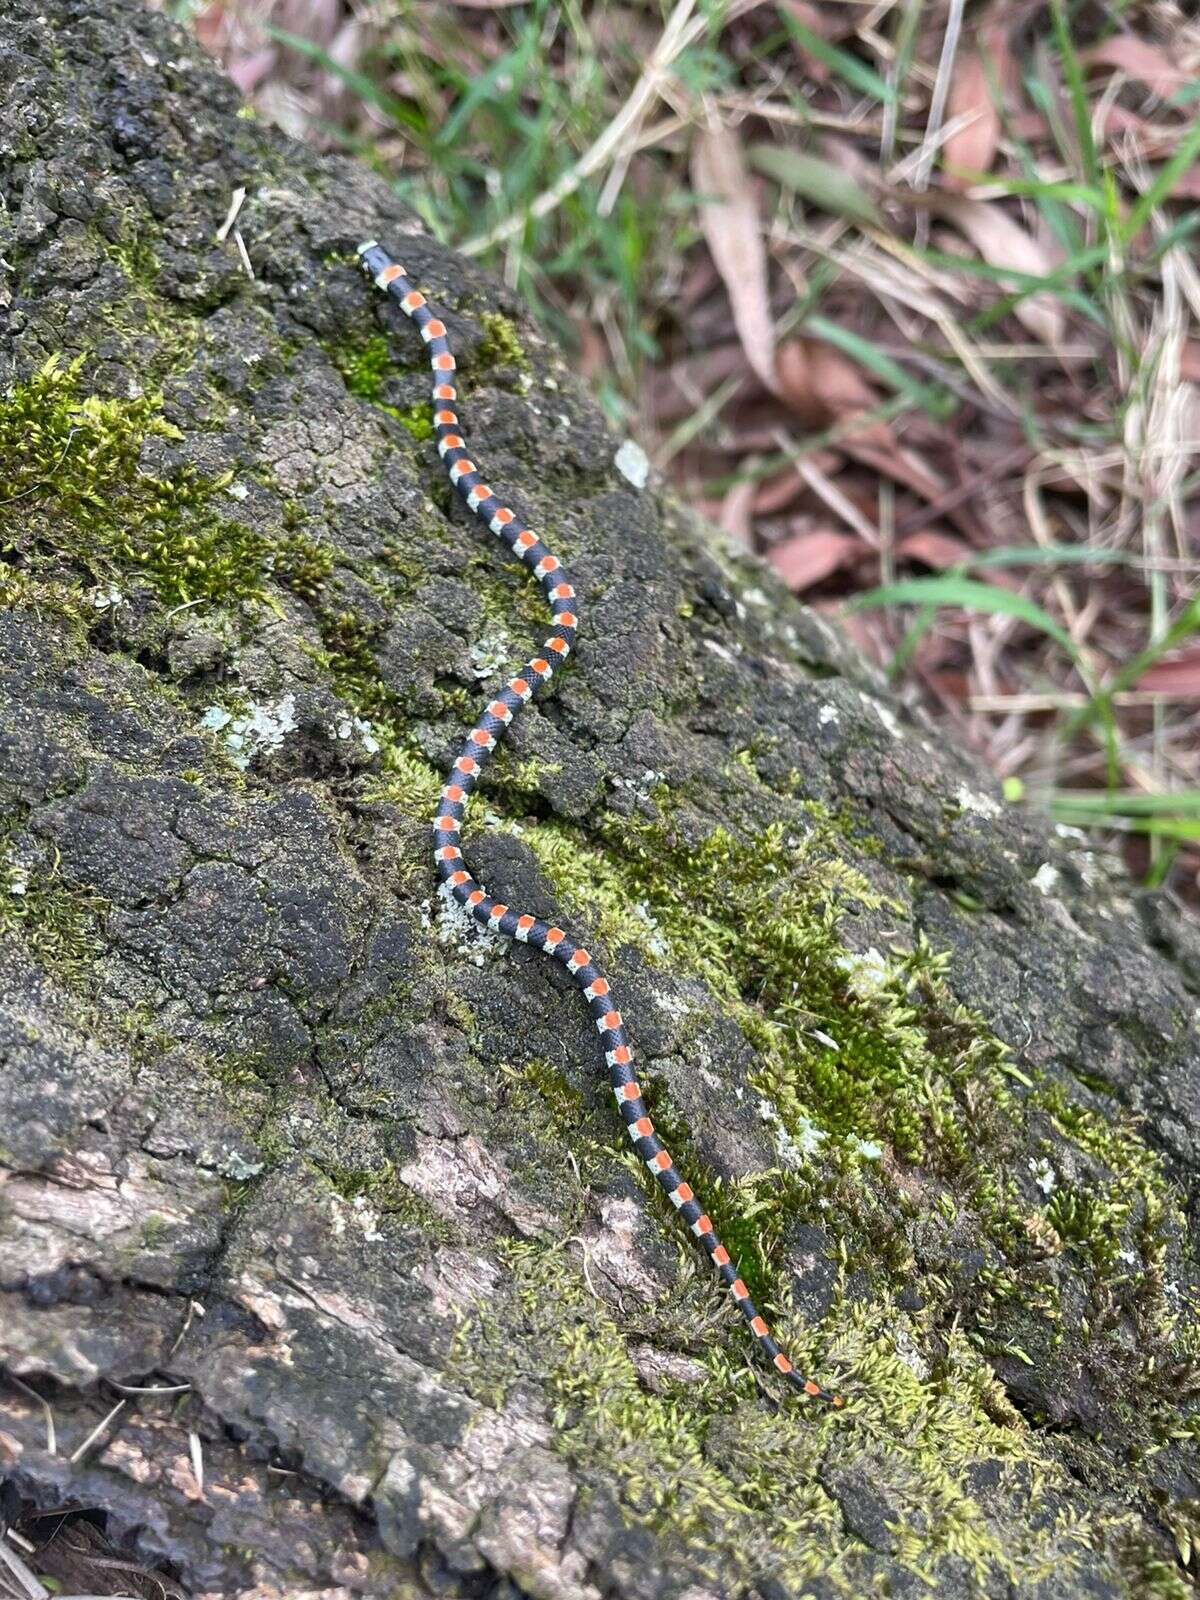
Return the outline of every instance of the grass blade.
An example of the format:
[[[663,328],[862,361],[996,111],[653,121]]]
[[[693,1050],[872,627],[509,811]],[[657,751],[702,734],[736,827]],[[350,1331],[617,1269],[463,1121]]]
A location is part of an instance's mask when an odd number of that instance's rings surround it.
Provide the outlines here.
[[[1150,186],[1135,202],[1121,228],[1122,239],[1127,243],[1131,242],[1145,225],[1153,211],[1168,199],[1177,182],[1191,169],[1200,154],[1200,121],[1196,121],[1189,130],[1172,156],[1158,172]]]
[[[915,407],[919,407],[938,420],[945,420],[956,403],[946,390],[917,381],[894,359],[854,332],[820,315],[809,315],[802,324],[806,332],[840,350],[878,378],[896,393],[903,396]]]
[[[323,47],[304,37],[267,23],[263,28],[268,37],[314,62],[364,102],[373,106],[393,122],[405,127],[424,143],[427,130],[425,118],[382,89],[370,77],[339,62]]]
[[[1050,9],[1056,43],[1071,105],[1085,180],[1092,189],[1099,189],[1101,184],[1101,168],[1093,136],[1083,67],[1071,36],[1068,18],[1063,0],[1052,0]]]
[[[810,201],[821,210],[879,228],[884,226],[883,218],[870,194],[860,184],[829,161],[804,152],[776,145],[759,144],[750,147],[746,154],[750,165],[786,189]]]
[[[894,103],[897,91],[856,56],[828,42],[803,24],[787,8],[780,8],[779,15],[788,31],[805,52],[828,67],[859,92],[885,104]]]
[[[1111,717],[1114,697],[1134,684],[1150,666],[1200,632],[1200,596],[1195,596],[1163,634],[1140,651],[1113,674],[1112,678],[1096,693],[1086,706],[1082,707],[1069,719],[1064,730],[1064,737],[1074,736],[1088,726],[1098,716]]]
[[[962,576],[944,574],[936,577],[907,579],[868,591],[848,602],[847,609],[852,611],[901,604],[948,606],[987,614],[1011,616],[1048,635],[1065,650],[1073,661],[1077,661],[1077,651],[1069,635],[1046,611],[1023,595]]]

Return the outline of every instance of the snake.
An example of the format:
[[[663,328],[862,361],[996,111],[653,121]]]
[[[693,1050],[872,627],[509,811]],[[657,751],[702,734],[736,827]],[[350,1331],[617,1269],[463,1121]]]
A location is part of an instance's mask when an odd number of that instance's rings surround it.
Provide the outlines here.
[[[464,861],[460,840],[468,802],[491,756],[513,720],[569,657],[579,626],[578,594],[560,560],[486,482],[468,451],[457,410],[456,364],[445,325],[401,266],[377,240],[361,243],[356,252],[364,271],[419,329],[432,369],[433,426],[438,451],[452,485],[472,513],[511,550],[540,583],[551,612],[552,630],[539,651],[489,700],[448,771],[433,824],[433,858],[440,881],[481,926],[540,950],[564,967],[583,994],[599,1036],[620,1116],[637,1157],[652,1174],[726,1287],[769,1365],[803,1396],[841,1408],[844,1399],[798,1371],[772,1335],[730,1253],[719,1240],[712,1221],[659,1138],[635,1073],[633,1046],[609,982],[589,952],[561,928],[495,900],[476,879]]]

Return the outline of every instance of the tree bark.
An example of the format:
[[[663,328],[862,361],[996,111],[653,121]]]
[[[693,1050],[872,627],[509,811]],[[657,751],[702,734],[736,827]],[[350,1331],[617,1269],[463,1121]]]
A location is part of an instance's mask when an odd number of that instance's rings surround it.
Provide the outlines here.
[[[1006,805],[979,766],[895,701],[839,637],[657,490],[500,285],[436,243],[361,164],[318,156],[260,125],[175,26],[122,0],[10,0],[0,21],[2,551],[0,1180],[0,1461],[10,1508],[86,1506],[127,1549],[198,1596],[538,1596],[538,1600],[888,1594],[1109,1597],[1190,1592],[1197,1497],[1196,1261],[1190,1226],[1197,1169],[1200,942],[1167,900],[1137,894],[1083,839]],[[450,495],[428,436],[426,367],[416,334],[356,271],[354,245],[384,239],[443,312],[460,360],[464,415],[482,464],[571,566],[583,598],[580,648],[554,690],[519,718],[475,807],[465,853],[494,894],[576,930],[609,964],[659,1121],[798,1363],[848,1396],[844,1413],[803,1407],[765,1372],[667,1205],[623,1146],[593,1027],[565,976],[537,954],[476,932],[434,890],[428,831],[441,771],[486,689],[543,637],[537,594]]]

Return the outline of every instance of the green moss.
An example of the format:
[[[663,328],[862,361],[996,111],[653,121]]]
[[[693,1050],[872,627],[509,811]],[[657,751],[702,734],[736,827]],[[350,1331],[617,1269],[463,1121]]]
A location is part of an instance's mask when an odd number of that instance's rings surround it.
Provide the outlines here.
[[[385,406],[385,410],[408,431],[415,440],[422,442],[432,439],[434,431],[431,408],[428,403],[422,402],[403,411],[395,407]]]
[[[953,1086],[987,1063],[998,1064],[1004,1051],[980,1030],[942,1039],[940,1060],[911,1003],[918,990],[928,999],[937,964],[918,954],[850,955],[838,929],[845,911],[879,909],[881,902],[862,876],[839,855],[837,831],[821,822],[800,836],[777,824],[744,841],[719,828],[698,843],[674,835],[668,822],[609,818],[600,825],[604,851],[586,844],[574,829],[554,822],[525,827],[523,835],[570,908],[585,916],[608,945],[632,944],[669,970],[703,979],[759,1050],[753,1086],[771,1099],[791,1136],[801,1138],[814,1123],[826,1133],[887,1142],[907,1157],[928,1156],[935,1143],[947,1160],[962,1160],[967,1144],[954,1113]]]
[[[391,803],[410,816],[428,823],[435,813],[443,783],[442,775],[418,752],[394,743],[384,750],[383,777],[371,786],[366,797],[370,801]]]
[[[561,773],[562,763],[542,761],[536,758],[518,758],[502,748],[493,764],[490,775],[492,793],[507,806],[523,809],[536,805],[543,792],[544,781]]]
[[[229,601],[260,597],[269,544],[260,534],[219,514],[211,503],[233,473],[206,478],[186,467],[163,479],[140,470],[141,449],[151,437],[178,439],[179,433],[162,417],[156,396],[111,400],[80,393],[80,360],[65,368],[52,358],[27,383],[10,389],[0,400],[0,458],[15,464],[8,484],[0,552],[34,581],[56,580],[56,564],[62,560],[100,585],[141,578],[169,603],[180,604],[199,598]]]
[[[553,1444],[591,1491],[614,1497],[628,1522],[650,1528],[732,1595],[771,1579],[780,1592],[799,1593],[820,1572],[837,1594],[858,1592],[845,1566],[857,1550],[836,1503],[822,1485],[822,1465],[832,1459],[850,1464],[874,1443],[867,1470],[896,1510],[900,1562],[933,1583],[938,1558],[956,1555],[980,1581],[999,1572],[1016,1585],[1033,1584],[1052,1569],[1069,1572],[1096,1529],[1049,1522],[1017,1545],[970,1489],[970,1471],[982,1460],[999,1464],[993,1494],[1008,1493],[1031,1506],[1064,1475],[1010,1416],[997,1423],[988,1413],[996,1388],[988,1367],[958,1334],[949,1334],[937,1383],[926,1382],[895,1352],[894,1329],[901,1315],[892,1302],[837,1307],[819,1329],[785,1318],[780,1331],[807,1367],[843,1366],[855,1376],[850,1412],[814,1409],[790,1397],[777,1410],[759,1405],[749,1369],[720,1343],[685,1270],[673,1289],[652,1304],[610,1310],[569,1245],[520,1242],[501,1245],[511,1298],[482,1311],[464,1327],[454,1355],[456,1372],[481,1400],[500,1405],[513,1387],[531,1380],[550,1397]],[[647,1387],[637,1363],[637,1346],[659,1349],[674,1344],[686,1350],[698,1375]]]
[[[1163,1230],[1172,1214],[1161,1166],[1132,1127],[1073,1105],[1062,1092],[1019,1071],[980,1018],[956,1002],[945,981],[948,958],[919,937],[913,947],[854,954],[844,944],[843,923],[855,914],[889,911],[846,858],[843,822],[806,805],[807,832],[776,825],[739,840],[718,827],[703,838],[676,830],[664,793],[654,819],[605,816],[587,835],[560,820],[522,822],[521,835],[555,886],[569,920],[609,950],[632,945],[652,967],[701,979],[755,1050],[747,1087],[761,1102],[780,1149],[780,1168],[725,1186],[704,1165],[686,1120],[648,1073],[640,1080],[665,1143],[698,1193],[760,1302],[772,1311],[784,1301],[781,1271],[787,1232],[797,1218],[818,1218],[839,1242],[846,1268],[865,1272],[879,1293],[922,1278],[906,1227],[933,1208],[928,1295],[941,1298],[938,1212],[990,1249],[986,1261],[958,1300],[965,1333],[983,1350],[999,1350],[994,1333],[1021,1307],[1031,1359],[1048,1360],[1063,1338],[1060,1280],[1045,1265],[1064,1252],[1101,1300],[1112,1291],[1137,1297],[1148,1326],[1168,1325],[1162,1290]],[[1008,1166],[1015,1153],[1026,1163],[1033,1115],[1049,1116],[1060,1136],[1091,1161],[1087,1188],[1063,1186],[1044,1208],[1030,1207]],[[884,1157],[919,1168],[925,1207],[900,1185],[875,1198],[875,1161]],[[706,1036],[684,1024],[674,1045],[703,1071],[722,1069],[705,1058]],[[665,1228],[674,1218],[632,1158],[627,1159]]]
[[[516,326],[508,317],[496,312],[484,312],[479,320],[485,332],[476,350],[476,363],[483,368],[498,366],[514,366],[520,368],[528,368],[530,363],[521,343]]]
[[[406,429],[415,440],[422,442],[433,437],[431,406],[425,400],[404,410],[383,401],[384,386],[389,375],[398,368],[387,336],[381,333],[327,347],[329,355],[341,373],[349,391],[384,412]]]
[[[457,1230],[421,1196],[402,1182],[393,1161],[385,1161],[374,1167],[360,1168],[317,1160],[316,1168],[335,1193],[349,1205],[367,1208],[381,1218],[385,1217],[400,1225],[417,1229],[432,1243],[443,1245],[457,1241]]]
[[[357,342],[350,341],[330,348],[329,352],[351,393],[372,403],[379,402],[384,382],[393,364],[389,342],[386,334],[378,333]]]
[[[27,872],[7,857],[0,864],[0,933],[20,934],[33,959],[49,974],[70,985],[76,985],[104,947],[102,931],[108,904],[102,897],[88,890],[64,883],[54,868]]]
[[[319,544],[301,531],[290,531],[275,541],[269,559],[269,566],[277,578],[291,591],[308,602],[316,602],[323,592],[326,580],[332,572],[334,563],[333,553],[329,546]]]
[[[508,1121],[517,1123],[520,1130],[505,1141],[518,1148],[532,1138],[534,1154],[528,1166],[539,1181],[551,1167],[561,1170],[567,1184],[563,1205],[568,1214],[582,1208],[587,1186],[600,1180],[603,1174],[614,1175],[625,1152],[611,1141],[612,1129],[602,1126],[584,1103],[584,1098],[561,1071],[539,1058],[523,1064],[504,1068],[503,1107]],[[520,1164],[513,1166],[518,1179],[526,1175]]]
[[[161,1213],[151,1212],[146,1217],[142,1226],[140,1243],[142,1248],[152,1250],[161,1245],[164,1239],[170,1233],[170,1225],[165,1217]]]
[[[143,231],[133,231],[128,238],[114,243],[105,242],[106,252],[119,266],[131,284],[146,287],[152,287],[161,269],[157,256],[149,240]]]

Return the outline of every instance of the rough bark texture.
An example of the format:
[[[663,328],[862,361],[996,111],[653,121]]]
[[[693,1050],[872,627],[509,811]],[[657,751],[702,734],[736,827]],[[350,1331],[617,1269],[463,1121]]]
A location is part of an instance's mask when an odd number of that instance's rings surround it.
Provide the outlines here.
[[[499,286],[434,242],[362,166],[319,158],[258,125],[175,27],[120,0],[9,0],[0,19],[3,532],[0,1273],[0,1460],[9,1491],[38,1506],[82,1504],[197,1595],[667,1597],[911,1594],[1110,1597],[1187,1592],[1197,1505],[1196,1255],[1188,1227],[1199,1158],[1198,944],[1166,903],[1133,895],[1085,845],[1003,805],[981,771],[895,704],[829,630],[614,464],[619,442]],[[424,358],[410,327],[358,276],[349,252],[363,236],[386,238],[446,313],[479,459],[571,564],[585,600],[582,643],[555,693],[521,718],[475,812],[468,855],[495,893],[578,928],[611,965],[661,1121],[799,1360],[848,1395],[846,1413],[809,1411],[774,1389],[662,1201],[622,1147],[591,1024],[553,964],[475,933],[431,892],[427,823],[442,764],[484,688],[541,636],[537,595],[448,494],[427,435]],[[74,1458],[122,1393],[114,1385],[191,1385],[174,1396],[137,1396]],[[218,230],[236,188],[252,280]]]

